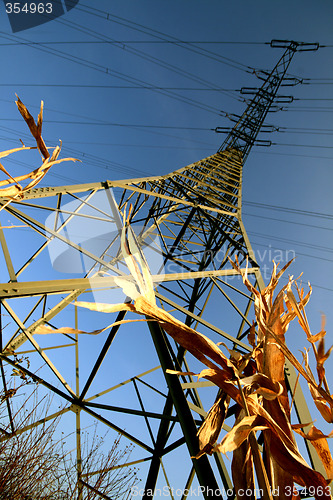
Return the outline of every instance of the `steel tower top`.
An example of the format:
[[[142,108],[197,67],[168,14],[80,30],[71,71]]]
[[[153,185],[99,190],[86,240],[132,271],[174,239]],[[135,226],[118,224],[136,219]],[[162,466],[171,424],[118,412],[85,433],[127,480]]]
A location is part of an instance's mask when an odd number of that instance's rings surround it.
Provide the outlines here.
[[[308,43],[284,40],[271,40],[270,47],[285,48],[286,50],[270,73],[265,71],[255,72],[258,77],[264,81],[260,88],[251,88],[243,87],[240,92],[245,96],[253,96],[242,116],[232,115],[229,117],[236,122],[233,128],[223,142],[218,151],[222,151],[230,149],[235,149],[240,152],[244,163],[249,154],[251,147],[255,144],[269,145],[269,141],[256,141],[257,137],[264,124],[267,113],[271,110],[273,105],[278,110],[278,104],[288,103],[293,101],[292,96],[277,96],[280,86],[293,86],[302,82],[297,78],[290,78],[286,77],[286,73],[293,57],[296,52],[309,51],[314,51],[319,49],[319,43]],[[217,127],[216,132],[224,132],[224,128]]]

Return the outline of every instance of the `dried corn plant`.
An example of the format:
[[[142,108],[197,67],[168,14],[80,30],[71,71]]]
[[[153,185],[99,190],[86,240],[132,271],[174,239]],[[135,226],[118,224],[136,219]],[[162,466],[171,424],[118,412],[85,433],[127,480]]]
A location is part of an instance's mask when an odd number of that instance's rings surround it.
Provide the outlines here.
[[[257,327],[257,334],[253,326],[248,338],[253,351],[245,355],[230,349],[228,358],[217,344],[183,323],[164,310],[157,306],[152,281],[147,262],[136,241],[134,233],[125,217],[121,238],[122,255],[132,276],[115,278],[125,294],[133,299],[132,303],[112,304],[77,302],[77,306],[108,313],[123,310],[132,311],[158,323],[173,339],[205,365],[204,369],[197,375],[213,382],[219,389],[219,395],[198,432],[200,451],[196,458],[204,454],[233,452],[232,471],[235,493],[253,490],[253,499],[256,481],[266,499],[271,499],[273,490],[279,491],[278,499],[300,498],[295,485],[308,489],[315,498],[331,499],[329,484],[333,478],[333,462],[327,439],[333,436],[333,431],[329,436],[325,435],[311,423],[291,424],[291,411],[284,373],[284,366],[287,358],[308,384],[312,398],[324,419],[329,423],[333,423],[333,399],[330,393],[325,375],[324,363],[330,354],[332,348],[325,352],[324,339],[326,333],[324,328],[316,335],[311,334],[304,308],[310,297],[311,291],[306,295],[293,278],[273,297],[280,278],[290,264],[285,265],[278,273],[275,263],[270,282],[261,293],[250,283],[246,271],[241,270],[237,261],[230,263],[241,275],[245,285],[253,295]],[[285,334],[291,321],[297,318],[307,337],[310,347],[304,351],[304,367],[291,352],[285,342]],[[294,432],[302,435],[316,451],[326,471],[326,477],[308,465],[298,450]],[[232,429],[223,438],[221,442],[217,442],[226,416],[230,399],[237,405],[236,420]],[[317,367],[317,381],[309,366],[308,352],[313,349]],[[262,431],[264,443],[262,452],[258,444],[256,431]],[[172,372],[176,375],[195,375],[191,373]],[[303,429],[311,425],[307,433]],[[296,287],[296,296],[292,290]]]
[[[0,159],[4,158],[14,153],[34,149],[38,149],[42,158],[42,164],[37,168],[27,174],[19,176],[12,176],[0,162],[0,171],[4,173],[7,178],[0,181],[0,196],[9,199],[0,209],[1,210],[14,199],[20,199],[24,197],[24,192],[36,186],[44,177],[53,165],[66,161],[78,161],[73,158],[66,158],[58,159],[61,150],[61,146],[54,147],[51,155],[49,149],[46,145],[42,137],[43,109],[43,100],[41,104],[40,112],[38,116],[37,125],[34,119],[18,96],[16,103],[19,111],[26,122],[32,135],[35,139],[37,147],[26,147],[22,142],[22,147],[20,147],[0,152]]]

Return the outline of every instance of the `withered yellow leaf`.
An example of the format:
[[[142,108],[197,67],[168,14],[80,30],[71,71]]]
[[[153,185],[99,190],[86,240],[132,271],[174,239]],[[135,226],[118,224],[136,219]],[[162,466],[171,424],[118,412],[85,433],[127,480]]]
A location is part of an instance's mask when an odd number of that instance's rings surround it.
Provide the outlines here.
[[[243,495],[244,491],[246,491],[250,494],[247,497],[248,500],[256,500],[255,493],[254,471],[253,462],[253,458],[249,441],[245,440],[233,453],[231,468],[233,483],[236,495],[238,494],[240,499]],[[240,422],[245,415],[244,411],[239,408],[236,420],[236,424]]]
[[[246,416],[237,424],[228,433],[223,439],[221,443],[214,447],[214,451],[218,451],[224,454],[228,452],[233,451],[239,447],[249,436],[250,432],[259,430],[268,429],[267,425],[258,424],[258,420],[256,414],[251,416]]]
[[[113,304],[93,302],[78,301],[74,303],[76,306],[88,309],[93,311],[107,313],[117,312],[127,310],[131,311],[133,308],[132,304],[127,303],[123,303]]]
[[[73,328],[69,327],[62,327],[58,329],[54,329],[51,327],[47,325],[40,325],[31,333],[36,334],[59,334],[57,333],[64,334],[81,334],[96,335],[106,330],[109,326],[105,327],[105,328],[88,332]]]
[[[309,385],[309,389],[314,402],[318,410],[324,419],[329,423],[333,423],[333,407],[327,399],[323,398],[317,390],[313,387]]]
[[[18,195],[18,194],[22,192],[22,190],[21,186],[17,185],[6,188],[1,188],[0,191],[0,196],[5,197],[14,197]]]
[[[17,95],[17,99],[16,103],[19,111],[26,122],[29,128],[31,133],[35,139],[39,150],[44,157],[44,158],[48,158],[50,155],[41,134],[42,106],[39,121],[39,126],[37,126],[32,116],[26,107]]]
[[[252,389],[254,393],[262,395],[268,399],[274,399],[278,396],[282,394],[283,390],[282,384],[278,382],[274,382],[271,378],[261,373],[256,373],[253,375],[248,377],[244,377],[240,379],[241,385],[247,386]]]
[[[212,454],[214,446],[215,445],[225,420],[228,407],[229,406],[230,398],[226,393],[222,392],[217,398],[217,399],[209,411],[205,419],[198,432],[199,446],[199,452],[195,458],[199,458],[206,453],[208,454]]]
[[[22,146],[24,147],[15,148],[13,149],[0,152],[0,158],[3,158],[10,155],[11,154],[21,151],[27,150],[36,149],[36,147],[30,147]]]
[[[41,103],[40,112],[38,115],[37,126],[37,131],[40,136],[42,131],[43,113],[44,103],[42,99]]]
[[[324,435],[319,429],[314,426],[312,426],[308,433],[304,433],[299,429],[295,429],[301,436],[310,441],[312,445],[315,449],[325,469],[327,476],[327,480],[333,480],[333,461],[329,446],[326,438],[333,438],[333,431],[327,435]]]
[[[321,338],[318,344],[316,359],[317,357],[317,370],[319,381],[319,386],[320,386],[325,376],[325,371],[324,364],[330,355],[333,348],[333,346],[330,347],[326,353],[325,350],[325,343],[324,338]]]

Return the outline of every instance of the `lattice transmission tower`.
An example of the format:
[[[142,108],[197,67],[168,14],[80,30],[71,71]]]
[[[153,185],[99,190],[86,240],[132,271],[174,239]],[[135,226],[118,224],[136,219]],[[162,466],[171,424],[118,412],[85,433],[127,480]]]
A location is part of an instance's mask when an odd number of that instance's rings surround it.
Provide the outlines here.
[[[238,257],[242,269],[248,263],[248,273],[258,289],[265,286],[242,221],[242,170],[252,146],[259,143],[257,138],[268,112],[278,101],[277,92],[280,86],[297,84],[297,80],[285,76],[295,52],[318,49],[318,45],[291,41],[272,41],[271,46],[286,49],[272,71],[258,75],[263,81],[261,89],[242,89],[243,95],[254,95],[241,117],[233,116],[235,123],[217,153],[166,175],[127,180],[100,182],[58,187],[40,187],[26,192],[22,200],[1,199],[3,227],[9,217],[25,227],[24,240],[14,236],[15,228],[10,231],[0,230],[2,257],[0,295],[2,312],[11,323],[2,332],[1,358],[3,366],[12,365],[39,382],[40,387],[60,398],[66,406],[53,414],[73,415],[77,433],[78,458],[80,455],[80,429],[93,418],[119,433],[135,444],[135,461],[145,476],[143,487],[147,492],[165,483],[185,489],[198,484],[205,488],[233,488],[227,465],[220,455],[191,460],[198,450],[197,430],[216,395],[216,390],[190,377],[179,377],[166,373],[166,369],[201,371],[194,359],[168,337],[157,323],[147,322],[114,325],[97,335],[59,333],[47,335],[33,334],[41,324],[60,330],[64,325],[86,330],[96,330],[114,322],[134,318],[129,312],[114,313],[107,320],[104,314],[75,307],[75,301],[120,302],[125,300],[115,286],[113,276],[126,272],[119,244],[122,215],[132,203],[131,224],[147,254],[147,260],[158,283],[156,296],[161,306],[189,325],[210,337],[244,353],[251,351],[246,340],[253,318],[253,299],[229,263],[228,257]],[[298,387],[295,397],[296,411],[304,423],[312,421],[302,393]],[[289,387],[295,386],[295,373],[289,365],[287,371]],[[316,469],[322,467],[310,449],[309,458]],[[22,355],[29,355],[30,367],[17,360]],[[2,383],[6,384],[5,369],[1,369]],[[11,414],[8,404],[8,419]]]

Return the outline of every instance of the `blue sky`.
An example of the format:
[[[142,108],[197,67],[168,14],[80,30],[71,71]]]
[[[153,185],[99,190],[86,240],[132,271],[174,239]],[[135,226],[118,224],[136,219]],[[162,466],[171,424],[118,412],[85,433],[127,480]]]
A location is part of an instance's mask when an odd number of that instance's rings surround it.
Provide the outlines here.
[[[0,4],[1,93],[0,100],[0,150],[17,146],[19,137],[29,144],[27,127],[19,116],[14,102],[16,93],[36,117],[40,101],[44,99],[44,136],[48,144],[54,145],[60,138],[63,142],[63,155],[79,158],[83,163],[56,165],[43,181],[43,185],[61,185],[164,174],[215,153],[225,136],[214,132],[214,128],[233,126],[224,113],[241,113],[245,106],[239,89],[261,85],[253,70],[271,70],[283,51],[269,46],[270,39],[290,39],[306,42],[317,42],[324,46],[317,51],[296,53],[288,73],[304,82],[294,87],[282,87],[280,94],[294,97],[293,103],[282,105],[283,109],[269,114],[265,122],[278,128],[279,132],[261,134],[259,138],[272,141],[272,147],[253,147],[244,170],[244,223],[259,262],[270,270],[272,258],[294,254],[298,257],[290,272],[296,276],[303,272],[304,281],[313,284],[313,295],[307,310],[314,334],[320,329],[321,311],[327,316],[327,345],[332,345],[333,242],[332,153],[332,104],[333,4],[323,0],[282,0],[278,2],[236,0],[232,2],[209,0],[129,1],[81,0],[76,8],[54,21],[15,34],[11,32],[4,5]],[[12,174],[19,175],[30,170],[31,163],[5,163]],[[20,161],[27,162],[28,155],[20,156]],[[329,360],[329,373],[333,375],[332,364]]]

